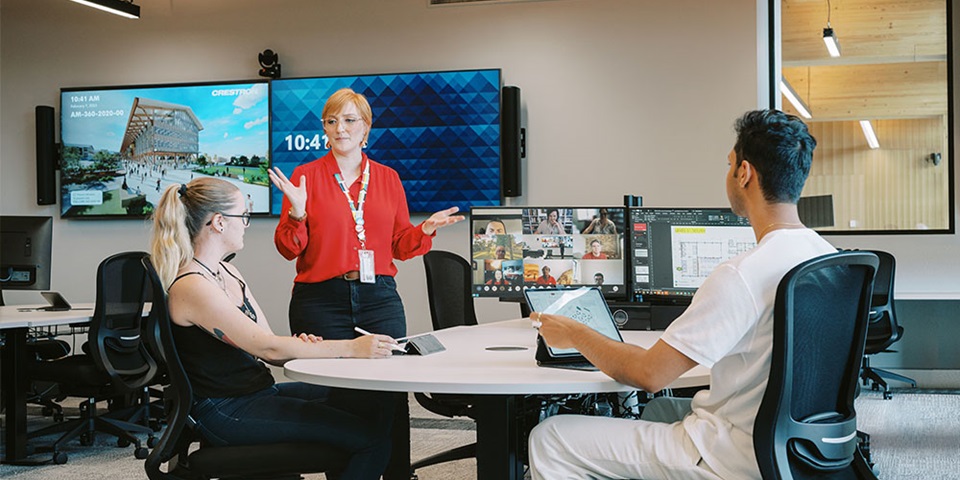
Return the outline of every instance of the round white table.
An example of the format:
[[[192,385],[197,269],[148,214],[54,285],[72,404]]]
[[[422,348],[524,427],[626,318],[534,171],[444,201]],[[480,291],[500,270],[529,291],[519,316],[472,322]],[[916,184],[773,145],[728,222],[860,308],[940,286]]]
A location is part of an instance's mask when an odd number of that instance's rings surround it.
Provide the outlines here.
[[[531,328],[529,320],[520,319],[473,326],[456,327],[432,333],[447,350],[426,356],[398,355],[384,359],[300,359],[287,362],[284,367],[285,375],[294,380],[336,387],[395,392],[421,392],[476,395],[477,447],[478,479],[517,480],[523,477],[523,465],[519,458],[520,437],[514,412],[523,395],[611,392],[631,391],[635,388],[621,384],[599,372],[537,367],[535,359],[537,331]],[[687,372],[671,384],[671,388],[700,386],[709,384],[709,370],[699,366]],[[662,331],[623,331],[624,342],[650,347],[656,342]]]

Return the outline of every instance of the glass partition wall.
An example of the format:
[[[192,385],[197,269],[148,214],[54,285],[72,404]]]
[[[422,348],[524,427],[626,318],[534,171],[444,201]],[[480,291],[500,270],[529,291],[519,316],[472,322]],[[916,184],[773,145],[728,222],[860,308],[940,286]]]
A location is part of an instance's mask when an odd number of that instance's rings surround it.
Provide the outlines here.
[[[804,117],[818,143],[810,176],[802,195],[801,214],[814,220],[812,226],[824,233],[863,234],[896,233],[954,233],[952,114],[952,66],[948,0],[772,0],[771,11],[779,11],[779,30],[771,35],[780,41],[780,72],[775,61],[771,77],[781,96],[783,110]]]

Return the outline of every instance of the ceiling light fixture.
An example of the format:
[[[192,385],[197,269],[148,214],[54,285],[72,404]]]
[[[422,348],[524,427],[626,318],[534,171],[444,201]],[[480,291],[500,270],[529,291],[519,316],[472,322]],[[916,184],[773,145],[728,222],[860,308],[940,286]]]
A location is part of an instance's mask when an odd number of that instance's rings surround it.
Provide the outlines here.
[[[865,137],[868,144],[871,149],[878,149],[880,145],[877,137],[870,121],[868,120],[862,120],[859,122]]]
[[[831,26],[830,20],[831,10],[830,0],[827,0],[828,7],[827,24],[826,28],[823,29],[823,40],[828,51],[831,57],[838,57],[841,55],[839,42],[835,33]]]
[[[133,4],[133,0],[71,0],[75,2],[104,11],[132,19],[138,19],[140,16],[140,6]]]
[[[838,57],[842,54],[840,52],[840,47],[835,33],[833,29],[829,27],[823,28],[823,40],[829,53],[831,57]]]
[[[785,77],[781,77],[780,84],[780,90],[783,95],[797,111],[801,116],[808,119],[812,118],[812,114],[810,109],[803,101],[797,93],[787,81]]]

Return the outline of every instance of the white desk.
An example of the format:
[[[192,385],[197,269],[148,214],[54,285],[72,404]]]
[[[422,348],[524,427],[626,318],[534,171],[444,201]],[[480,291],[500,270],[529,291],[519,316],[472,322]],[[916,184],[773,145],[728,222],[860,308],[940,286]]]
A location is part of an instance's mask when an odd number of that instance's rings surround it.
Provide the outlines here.
[[[287,362],[284,368],[286,376],[294,380],[337,387],[384,391],[447,393],[476,395],[478,479],[517,480],[523,477],[523,466],[518,457],[519,436],[513,412],[518,403],[517,396],[533,394],[569,394],[591,392],[617,392],[635,390],[613,380],[601,373],[537,367],[534,357],[536,349],[536,331],[531,328],[528,320],[521,319],[469,327],[459,327],[433,332],[447,350],[428,356],[396,356],[385,359],[303,359]],[[677,388],[707,385],[709,381],[709,370],[698,365],[669,386]],[[650,331],[622,331],[626,342],[650,348],[657,340],[662,332]],[[486,349],[492,346],[522,346],[528,349],[517,351],[493,351]]]
[[[13,463],[21,461],[28,455],[26,436],[26,392],[29,384],[25,370],[27,335],[29,329],[62,325],[84,325],[90,322],[93,312],[93,304],[76,305],[74,310],[55,312],[40,311],[20,312],[18,308],[37,307],[20,305],[0,307],[0,330],[6,339],[0,360],[2,383],[0,387],[4,399],[6,414],[3,463]]]
[[[960,300],[960,292],[903,292],[895,291],[894,296],[895,300],[945,300],[949,301],[956,300]]]

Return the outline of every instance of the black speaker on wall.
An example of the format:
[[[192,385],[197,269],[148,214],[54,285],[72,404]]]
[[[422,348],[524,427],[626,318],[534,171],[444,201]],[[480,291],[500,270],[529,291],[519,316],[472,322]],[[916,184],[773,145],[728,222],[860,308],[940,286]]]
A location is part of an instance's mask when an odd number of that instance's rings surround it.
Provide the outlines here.
[[[37,205],[48,205],[55,204],[57,200],[56,184],[57,154],[54,126],[54,108],[49,106],[36,106],[36,141]]]
[[[517,197],[522,195],[520,158],[525,157],[523,131],[520,120],[520,88],[515,86],[503,86],[501,94],[502,107],[501,116],[501,177],[502,193],[504,197]]]

